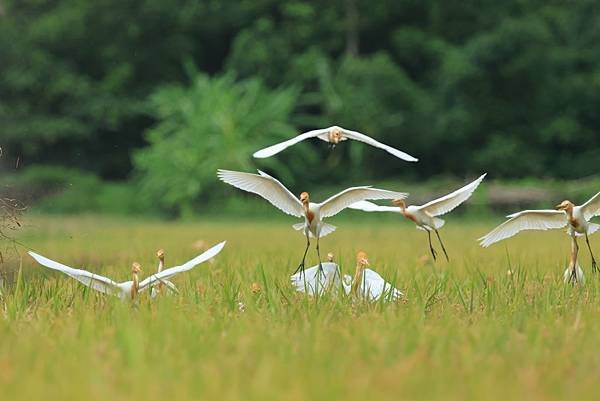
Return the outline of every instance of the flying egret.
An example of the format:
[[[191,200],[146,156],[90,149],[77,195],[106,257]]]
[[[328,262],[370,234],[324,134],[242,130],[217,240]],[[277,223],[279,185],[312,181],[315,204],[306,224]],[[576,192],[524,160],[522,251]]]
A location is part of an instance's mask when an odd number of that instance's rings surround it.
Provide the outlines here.
[[[333,254],[329,253],[328,256],[328,262],[322,264],[321,268],[317,265],[300,272],[293,274],[290,278],[292,284],[298,292],[306,292],[312,296],[317,295],[321,296],[327,291],[340,289],[341,284],[341,274],[338,265],[333,262]]]
[[[297,143],[307,139],[316,137],[324,141],[329,142],[332,149],[340,142],[350,139],[356,140],[384,150],[402,160],[416,163],[418,159],[406,153],[377,141],[370,137],[359,132],[353,131],[337,126],[332,126],[327,128],[308,131],[288,140],[268,147],[258,151],[252,155],[256,158],[266,158],[274,155]]]
[[[307,241],[305,250],[300,264],[295,272],[303,271],[306,257],[310,244],[310,236],[317,239],[316,249],[320,266],[322,266],[319,248],[319,239],[333,232],[337,227],[323,222],[323,218],[334,216],[352,204],[362,200],[367,200],[405,198],[408,194],[378,189],[367,186],[349,188],[333,196],[321,203],[310,202],[309,193],[303,191],[298,199],[278,180],[259,170],[259,174],[248,173],[225,170],[218,170],[217,174],[220,180],[245,191],[257,194],[285,213],[300,218],[304,217],[305,221],[294,225],[293,228],[299,231],[303,230]]]
[[[584,236],[591,256],[593,272],[597,272],[598,268],[589,241],[589,236],[600,230],[600,225],[588,221],[594,217],[600,215],[600,192],[580,206],[575,206],[571,201],[566,200],[557,205],[555,210],[527,210],[515,213],[507,216],[508,220],[503,223],[484,236],[479,239],[481,246],[485,248],[497,242],[511,237],[524,230],[538,230],[561,229],[567,227],[567,233],[572,239],[572,254],[570,267],[574,273],[572,277],[576,277],[575,267],[579,248],[577,242],[577,237]]]
[[[356,262],[355,277],[345,274],[343,278],[343,282],[344,288],[347,294],[352,293],[369,301],[377,301],[383,296],[385,300],[391,300],[395,301],[404,295],[403,293],[384,280],[377,272],[367,267],[369,263],[366,252],[361,251],[357,253]]]
[[[28,252],[37,262],[46,267],[60,271],[77,280],[83,284],[99,292],[116,296],[122,299],[129,297],[134,300],[138,293],[156,285],[179,273],[189,270],[217,255],[223,248],[227,241],[223,241],[191,260],[179,266],[172,267],[150,276],[140,282],[138,276],[141,269],[139,263],[133,263],[132,268],[132,280],[120,283],[115,282],[109,278],[89,272],[85,270],[73,268],[47,258],[32,251]]]
[[[437,253],[432,245],[431,238],[431,231],[434,231],[439,241],[447,260],[450,260],[438,231],[446,222],[437,216],[443,215],[451,211],[470,198],[473,193],[487,174],[483,174],[479,178],[465,186],[449,194],[420,206],[413,205],[407,206],[403,199],[397,199],[392,202],[397,206],[380,206],[370,202],[364,201],[358,202],[350,206],[351,209],[361,210],[368,212],[393,212],[402,214],[404,217],[414,222],[417,228],[427,232],[430,251],[435,261],[437,257]]]

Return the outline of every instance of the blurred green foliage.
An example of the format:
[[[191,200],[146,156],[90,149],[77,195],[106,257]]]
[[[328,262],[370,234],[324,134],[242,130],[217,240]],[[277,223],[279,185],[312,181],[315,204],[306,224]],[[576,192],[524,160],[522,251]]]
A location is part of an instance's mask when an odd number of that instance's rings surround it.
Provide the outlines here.
[[[156,0],[107,0],[93,3],[85,0],[0,0],[0,144],[3,150],[2,167],[52,165],[82,170],[106,180],[129,180],[147,202],[178,214],[215,199],[215,168],[273,169],[286,184],[304,187],[344,183],[363,184],[382,179],[421,180],[436,176],[474,176],[487,170],[492,178],[570,178],[596,175],[600,151],[600,5],[596,0],[561,1],[522,0],[490,1],[405,0],[257,1],[209,0],[163,2]],[[361,144],[347,143],[330,153],[319,141],[308,141],[267,160],[250,160],[251,152],[305,130],[334,124],[360,130],[421,159],[418,164],[407,164]]]
[[[260,134],[275,138],[293,135],[294,129],[288,122],[296,100],[296,89],[269,90],[257,78],[236,82],[232,75],[221,76],[212,79],[204,74],[195,74],[194,80],[188,88],[177,85],[165,87],[155,93],[151,99],[156,118],[159,122],[148,131],[147,138],[150,146],[138,152],[135,159],[140,174],[141,196],[169,210],[184,214],[192,212],[199,200],[203,202],[215,200],[214,189],[218,185],[215,176],[216,169],[223,167],[245,170],[251,169],[251,155],[254,149],[255,137]]]

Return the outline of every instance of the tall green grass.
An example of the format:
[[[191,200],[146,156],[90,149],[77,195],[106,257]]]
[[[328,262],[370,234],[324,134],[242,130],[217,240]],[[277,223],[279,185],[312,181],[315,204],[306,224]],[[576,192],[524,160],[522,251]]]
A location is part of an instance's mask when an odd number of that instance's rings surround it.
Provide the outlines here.
[[[600,368],[599,278],[591,275],[587,250],[582,246],[580,259],[587,275],[586,286],[568,286],[561,281],[570,243],[562,232],[527,233],[486,250],[479,248],[474,240],[491,228],[489,222],[465,224],[452,220],[441,232],[452,261],[430,262],[425,234],[392,215],[389,222],[367,223],[339,222],[338,231],[321,241],[322,253],[333,252],[345,273],[353,272],[355,252],[366,250],[373,267],[407,295],[403,302],[370,304],[326,296],[314,300],[292,291],[288,277],[297,266],[305,242],[286,222],[226,222],[170,223],[88,217],[67,219],[37,217],[27,222],[20,240],[48,257],[123,281],[129,279],[131,262],[141,262],[144,276],[156,270],[155,250],[165,248],[168,266],[197,255],[201,239],[208,246],[226,238],[229,243],[213,264],[207,263],[173,280],[182,293],[151,302],[145,294],[135,306],[90,291],[63,275],[38,266],[23,252],[3,265],[5,279],[0,300],[4,318],[0,319],[0,398],[14,400],[50,399],[73,400],[177,399],[238,400],[360,400],[366,399],[413,400],[459,400],[472,399],[535,400],[596,399]],[[308,265],[316,265],[315,251],[311,248]],[[592,245],[600,253],[600,242],[592,236]]]

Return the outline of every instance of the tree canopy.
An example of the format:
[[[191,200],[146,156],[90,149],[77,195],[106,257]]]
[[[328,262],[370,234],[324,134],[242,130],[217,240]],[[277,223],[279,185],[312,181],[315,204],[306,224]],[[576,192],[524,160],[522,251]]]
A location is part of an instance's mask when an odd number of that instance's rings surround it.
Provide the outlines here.
[[[0,141],[7,163],[18,157],[26,164],[59,165],[86,170],[108,180],[138,177],[150,192],[161,190],[150,185],[168,176],[178,180],[186,169],[187,153],[201,160],[193,166],[252,168],[251,151],[306,129],[336,124],[359,130],[421,158],[418,165],[408,165],[357,144],[342,147],[327,157],[328,171],[308,166],[310,174],[293,178],[302,182],[341,180],[350,174],[356,178],[421,178],[433,175],[464,175],[490,171],[497,177],[551,176],[570,177],[596,174],[600,151],[600,6],[595,0],[561,1],[520,0],[492,1],[403,0],[366,1],[178,0],[167,2],[156,0],[0,0]],[[255,163],[258,167],[286,166],[288,176],[312,153],[327,156],[320,144],[308,143],[287,151],[275,160]],[[194,196],[201,196],[207,181],[189,176],[185,181]],[[177,199],[167,194],[166,203]]]

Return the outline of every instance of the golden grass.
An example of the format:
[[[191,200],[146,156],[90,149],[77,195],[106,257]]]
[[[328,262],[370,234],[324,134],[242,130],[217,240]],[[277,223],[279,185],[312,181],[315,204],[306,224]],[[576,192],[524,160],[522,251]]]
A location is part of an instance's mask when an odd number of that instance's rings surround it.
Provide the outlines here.
[[[2,287],[0,330],[0,398],[14,400],[55,399],[68,400],[187,399],[228,400],[455,400],[476,399],[531,400],[596,399],[600,372],[599,278],[591,275],[587,251],[583,246],[580,255],[588,283],[583,287],[565,286],[561,280],[569,249],[568,238],[561,232],[524,234],[484,251],[473,241],[490,229],[493,223],[464,224],[454,219],[441,231],[452,262],[430,262],[425,234],[399,219],[386,224],[330,220],[339,230],[322,241],[323,258],[331,250],[346,272],[352,272],[356,251],[365,250],[374,268],[407,294],[407,300],[394,304],[357,304],[348,299],[309,299],[292,291],[287,280],[303,251],[303,238],[284,222],[162,223],[92,217],[63,219],[36,217],[27,223],[21,240],[42,254],[73,266],[88,268],[122,282],[128,279],[132,261],[141,262],[144,276],[156,270],[156,249],[165,248],[167,265],[183,262],[199,252],[198,248],[226,239],[229,243],[213,264],[206,264],[173,280],[182,294],[152,302],[144,297],[136,307],[86,290],[68,277],[36,265],[22,250],[22,273]],[[599,240],[592,237],[592,244],[600,254]],[[309,266],[317,262],[311,248]],[[239,311],[238,302],[245,303],[245,312]]]

